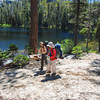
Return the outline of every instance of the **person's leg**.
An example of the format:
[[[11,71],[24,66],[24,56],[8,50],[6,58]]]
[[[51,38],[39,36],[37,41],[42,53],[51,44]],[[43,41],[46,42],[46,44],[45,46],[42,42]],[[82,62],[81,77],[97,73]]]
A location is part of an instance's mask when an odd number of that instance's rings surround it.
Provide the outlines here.
[[[59,52],[60,54],[60,59],[62,56],[62,50],[60,48]]]
[[[41,69],[39,70],[43,70],[44,62],[44,55],[42,55],[41,60]]]
[[[60,55],[60,53],[58,49],[56,47],[56,57],[58,58]]]
[[[52,74],[56,74],[56,60],[55,60],[53,61],[52,62],[51,68],[52,70]]]
[[[47,56],[46,54],[45,57],[45,64],[48,65]]]
[[[51,60],[48,64],[47,69],[47,73],[51,73]]]

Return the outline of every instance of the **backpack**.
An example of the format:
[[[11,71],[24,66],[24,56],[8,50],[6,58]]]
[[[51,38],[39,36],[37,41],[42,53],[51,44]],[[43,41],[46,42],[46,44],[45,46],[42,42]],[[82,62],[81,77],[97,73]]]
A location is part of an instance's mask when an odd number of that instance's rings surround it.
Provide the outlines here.
[[[59,50],[56,48],[55,47],[56,53],[56,57],[59,58]]]
[[[54,48],[52,49],[52,53],[54,49],[56,50],[56,58],[58,58],[57,54],[58,56],[57,52],[59,51],[55,48]],[[51,53],[50,54],[51,56]]]
[[[44,43],[45,48],[46,46],[47,51],[46,56],[48,54],[48,50],[49,51],[47,46],[48,42],[46,40]]]

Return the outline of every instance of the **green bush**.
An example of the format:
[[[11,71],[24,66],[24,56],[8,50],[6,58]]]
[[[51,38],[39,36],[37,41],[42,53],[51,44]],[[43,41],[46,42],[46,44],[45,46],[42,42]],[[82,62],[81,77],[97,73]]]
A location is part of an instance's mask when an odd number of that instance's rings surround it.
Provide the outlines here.
[[[62,49],[64,54],[71,53],[72,49],[74,46],[74,42],[70,39],[66,39],[62,41],[61,44]]]
[[[98,42],[96,41],[90,41],[89,44],[89,50],[96,51],[98,51]]]
[[[3,51],[5,52],[1,51],[0,52],[0,60],[4,60],[9,58],[9,51]]]
[[[4,60],[3,59],[3,57],[2,59],[3,55],[1,51],[0,52],[0,61]]]
[[[25,53],[27,53],[29,55],[35,52],[34,51],[29,45],[26,45],[24,49],[25,49]]]
[[[83,28],[79,31],[81,32],[79,33],[84,35],[85,34],[86,35],[89,29],[87,28]]]
[[[0,24],[0,27],[11,27],[11,25],[9,24]]]
[[[76,46],[80,46],[84,53],[85,51],[86,53],[86,42],[84,41],[82,42],[81,42]]]
[[[98,52],[98,42],[96,41],[89,41],[88,46],[88,51],[95,51]],[[83,52],[86,52],[87,51],[86,48],[86,42],[84,41],[82,42],[81,42],[77,45],[80,46],[82,48]]]
[[[90,50],[87,52],[92,53],[96,53],[98,52],[94,50]]]
[[[26,65],[27,63],[28,65],[29,59],[27,56],[21,55],[17,55],[19,56],[14,57],[13,63],[15,63],[13,64],[19,67],[22,67]]]
[[[72,53],[73,55],[74,53],[76,57],[80,57],[83,52],[82,48],[79,46],[75,46],[74,48],[73,46]]]
[[[14,52],[15,50],[15,53],[18,49],[18,47],[14,44],[10,44],[8,48],[9,51]]]

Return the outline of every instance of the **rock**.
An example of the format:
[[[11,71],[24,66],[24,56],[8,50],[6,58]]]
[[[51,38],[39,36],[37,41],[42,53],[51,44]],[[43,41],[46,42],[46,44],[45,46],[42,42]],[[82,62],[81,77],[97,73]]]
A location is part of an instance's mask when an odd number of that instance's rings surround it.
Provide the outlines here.
[[[66,56],[66,59],[74,59],[75,57],[75,55],[70,55]]]
[[[92,64],[93,67],[100,67],[100,60],[97,59],[93,61]]]
[[[11,64],[12,64],[13,60],[11,59],[7,60],[3,63],[3,66],[7,66]]]
[[[96,54],[88,54],[81,58],[84,58],[80,60],[78,59],[72,60],[74,59],[66,59],[66,58],[62,60],[60,59],[58,59],[60,63],[61,64],[56,64],[57,71],[57,75],[61,78],[57,78],[54,76],[48,76],[47,78],[45,71],[46,73],[46,66],[44,66],[44,73],[42,74],[37,74],[41,72],[38,70],[40,66],[40,62],[33,60],[30,61],[34,64],[30,64],[25,67],[21,69],[8,69],[2,72],[0,72],[0,100],[100,100],[100,68],[92,67],[91,64],[93,61],[97,64],[100,64],[99,61],[94,61],[95,57],[96,58],[98,59],[100,55]],[[90,73],[98,73],[94,75]],[[47,81],[42,81],[42,80],[46,80]],[[33,75],[36,74],[38,75]]]

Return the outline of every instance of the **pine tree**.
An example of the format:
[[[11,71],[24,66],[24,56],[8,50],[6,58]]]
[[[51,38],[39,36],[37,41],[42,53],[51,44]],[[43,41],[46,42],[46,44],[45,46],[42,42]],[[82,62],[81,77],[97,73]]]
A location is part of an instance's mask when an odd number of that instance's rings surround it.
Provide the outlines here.
[[[31,0],[31,27],[30,40],[30,45],[32,49],[33,49],[35,53],[37,53],[38,41],[38,0]]]
[[[100,19],[98,22],[96,34],[96,38],[98,39],[99,45],[99,53],[100,51]]]

